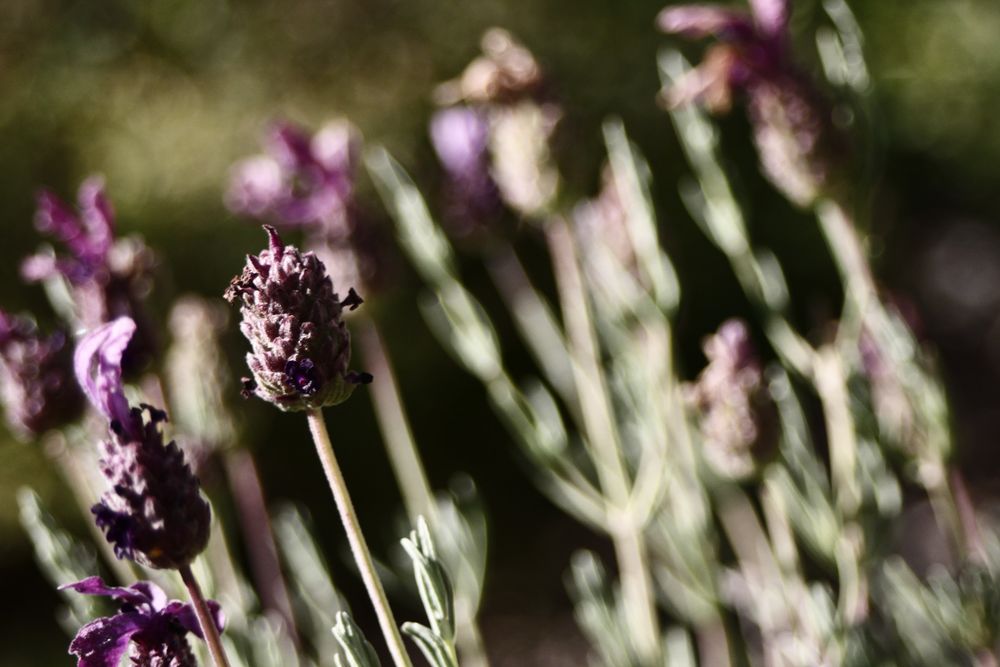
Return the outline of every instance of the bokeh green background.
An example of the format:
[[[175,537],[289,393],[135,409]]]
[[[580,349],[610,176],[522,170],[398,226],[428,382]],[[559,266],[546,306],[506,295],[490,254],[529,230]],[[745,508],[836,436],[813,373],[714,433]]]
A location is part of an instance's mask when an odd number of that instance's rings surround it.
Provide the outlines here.
[[[619,115],[652,164],[664,236],[685,287],[679,344],[689,375],[698,370],[698,339],[730,314],[749,312],[724,261],[700,235],[675,196],[678,181],[686,171],[668,121],[657,105],[656,51],[672,41],[656,32],[652,21],[662,4],[646,0],[339,0],[226,2],[222,0],[3,0],[0,36],[0,306],[51,320],[40,289],[20,284],[17,265],[40,243],[31,225],[35,189],[44,184],[69,197],[86,174],[104,173],[123,232],[140,232],[161,255],[162,282],[157,286],[156,308],[182,292],[219,295],[247,252],[263,246],[260,231],[226,213],[220,197],[231,162],[257,150],[260,131],[273,118],[286,117],[314,127],[329,117],[347,115],[371,142],[386,144],[434,198],[439,175],[425,134],[433,85],[456,74],[477,51],[478,36],[490,25],[506,26],[537,54],[566,113],[557,153],[570,197],[594,193],[601,159],[599,124],[609,114]],[[992,0],[854,0],[851,4],[864,31],[879,118],[876,146],[879,168],[870,222],[878,274],[913,314],[919,333],[938,345],[956,408],[961,453],[979,488],[988,488],[996,466],[991,451],[1000,422],[996,399],[1000,366],[1000,124],[995,121],[1000,95],[1000,5]],[[526,471],[474,382],[461,373],[428,333],[415,304],[419,289],[402,259],[391,285],[370,307],[383,325],[433,483],[442,487],[454,472],[465,469],[478,480],[491,517],[493,557],[485,610],[486,638],[499,656],[524,664],[553,649],[579,656],[561,575],[572,548],[602,543],[549,506],[531,486]],[[30,546],[17,525],[13,494],[21,484],[35,486],[75,531],[82,522],[37,449],[0,435],[0,666],[71,664],[65,638],[53,620],[58,600],[33,566]],[[837,284],[813,221],[788,207],[757,174],[745,123],[736,115],[723,121],[725,145],[756,236],[781,255],[803,318],[818,322],[836,308]],[[271,498],[295,500],[311,508],[349,594],[358,592],[337,555],[343,544],[301,421],[254,403],[235,404],[250,424]],[[376,550],[388,550],[399,530],[390,518],[399,504],[365,396],[330,414],[352,490]],[[806,49],[823,10],[817,1],[795,2],[794,28]],[[469,278],[489,305],[493,297],[476,267],[469,264]],[[242,343],[232,330],[228,341],[237,374]],[[381,210],[367,183],[361,184],[370,208]]]

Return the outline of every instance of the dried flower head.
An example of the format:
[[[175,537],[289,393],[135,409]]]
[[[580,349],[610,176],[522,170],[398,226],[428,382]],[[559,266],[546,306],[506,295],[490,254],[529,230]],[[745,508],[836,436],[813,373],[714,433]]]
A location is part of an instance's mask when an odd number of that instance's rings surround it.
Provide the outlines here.
[[[723,323],[715,334],[706,338],[702,347],[709,362],[695,383],[687,386],[687,399],[696,412],[701,433],[705,442],[704,455],[707,461],[718,473],[730,478],[743,478],[754,471],[754,450],[767,449],[773,434],[773,410],[746,324],[740,320],[732,319]]]
[[[59,587],[61,591],[68,589],[84,594],[109,597],[119,603],[120,609],[116,615],[96,619],[81,628],[71,643],[69,652],[78,658],[77,667],[116,667],[132,643],[133,647],[131,662],[135,667],[198,667],[186,637],[189,632],[201,638],[202,632],[192,605],[175,600],[169,601],[164,591],[152,582],[140,581],[128,587],[110,587],[97,576]],[[217,602],[209,600],[207,604],[217,627],[221,631],[224,625],[224,616]]]
[[[78,194],[78,213],[74,211],[50,192],[44,190],[38,195],[35,222],[37,230],[62,244],[68,253],[58,256],[50,248],[26,259],[21,268],[23,277],[31,283],[57,279],[64,280],[72,298],[73,324],[85,330],[90,330],[117,317],[130,317],[138,323],[139,331],[131,343],[127,358],[127,366],[140,367],[156,347],[156,335],[146,316],[142,305],[152,288],[152,275],[156,260],[152,252],[138,237],[115,238],[114,212],[106,195],[102,179],[92,176],[81,184]]]
[[[120,318],[87,334],[78,345],[74,361],[79,382],[92,403],[109,421],[109,439],[102,444],[101,469],[110,487],[92,509],[97,523],[114,547],[116,555],[153,568],[179,568],[189,564],[204,548],[209,538],[210,508],[200,494],[200,485],[175,442],[164,443],[161,425],[167,420],[164,412],[147,405],[136,408],[129,407],[122,385],[121,358],[136,326],[129,318]]]
[[[34,438],[48,430],[62,426],[76,419],[81,413],[84,405],[83,396],[73,378],[71,349],[64,333],[58,331],[46,337],[41,334],[32,320],[11,315],[0,310],[0,397],[7,422],[14,434],[25,440]]]
[[[531,52],[513,38],[508,31],[498,28],[491,28],[484,33],[481,40],[482,55],[472,61],[458,79],[441,84],[435,92],[435,97],[439,104],[449,105],[464,101],[472,103],[510,103],[521,99],[537,97],[543,83],[542,71]]]
[[[230,303],[239,304],[242,318],[240,329],[253,348],[246,358],[254,378],[244,380],[244,395],[254,394],[285,411],[310,410],[342,402],[348,398],[357,384],[370,381],[370,375],[349,372],[347,368],[350,360],[350,336],[342,317],[343,307],[356,308],[362,301],[352,288],[342,302],[338,296],[322,262],[311,252],[302,253],[295,247],[285,246],[274,227],[265,227],[269,237],[269,247],[256,256],[250,254],[242,273],[233,279],[224,296]]]
[[[560,111],[552,105],[540,105],[528,100],[513,106],[498,108],[491,115],[491,130],[490,143],[493,160],[493,175],[505,203],[513,209],[528,217],[543,217],[555,202],[559,186],[559,177],[550,152],[550,140],[561,115]]]
[[[751,12],[712,5],[685,5],[668,7],[659,14],[658,23],[661,30],[693,38],[715,35],[719,42],[708,50],[702,63],[666,94],[670,107],[698,102],[715,112],[729,111],[735,90],[745,93],[756,145],[764,173],[790,200],[801,206],[808,206],[831,188],[836,164],[842,151],[842,141],[831,122],[831,109],[808,79],[793,62],[788,31],[790,4],[787,0],[751,0]]]

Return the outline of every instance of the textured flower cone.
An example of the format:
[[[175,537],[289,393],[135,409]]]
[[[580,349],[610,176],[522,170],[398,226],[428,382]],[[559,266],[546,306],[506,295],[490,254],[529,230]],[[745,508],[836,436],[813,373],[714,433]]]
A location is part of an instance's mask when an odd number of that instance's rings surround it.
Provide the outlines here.
[[[341,317],[343,306],[356,307],[361,301],[352,289],[343,302],[339,299],[323,264],[312,252],[302,253],[295,247],[284,246],[274,227],[264,227],[269,236],[269,248],[256,256],[249,256],[242,274],[234,278],[224,296],[229,302],[240,304],[242,318],[240,329],[253,348],[246,358],[254,379],[244,381],[244,395],[254,394],[285,411],[311,410],[340,403],[350,396],[356,384],[367,381],[370,376],[348,372],[347,368],[350,358],[350,335]]]
[[[111,487],[93,509],[97,522],[114,546],[116,555],[133,560],[148,567],[177,569],[187,565],[204,549],[208,541],[210,524],[210,508],[199,492],[199,484],[175,442],[164,444],[160,424],[166,417],[165,413],[144,405],[148,417],[139,409],[131,408],[127,425],[114,420],[111,426],[112,438],[104,443],[102,470]]]
[[[168,642],[156,645],[144,646],[137,641],[138,647],[131,659],[133,667],[199,667],[195,659],[187,639],[181,636],[170,636]]]

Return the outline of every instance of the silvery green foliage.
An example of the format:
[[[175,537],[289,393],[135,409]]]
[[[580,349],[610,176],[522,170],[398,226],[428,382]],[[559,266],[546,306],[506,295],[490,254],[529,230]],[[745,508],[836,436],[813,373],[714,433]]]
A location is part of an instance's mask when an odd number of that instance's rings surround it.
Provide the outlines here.
[[[56,521],[45,509],[38,495],[34,490],[25,487],[19,490],[17,496],[21,525],[27,533],[34,547],[36,559],[49,581],[55,586],[85,579],[97,571],[97,561],[94,553],[61,528]],[[68,632],[75,633],[78,628],[100,614],[103,607],[99,598],[63,593],[62,597],[66,605],[60,616],[60,623]]]
[[[882,601],[899,637],[899,643],[911,663],[916,665],[981,664],[988,651],[996,651],[998,646],[998,628],[1000,624],[1000,581],[997,576],[997,551],[994,543],[989,563],[971,563],[954,576],[942,568],[932,571],[922,582],[900,558],[893,558],[883,565],[881,583],[885,590],[885,597]]]
[[[626,619],[623,613],[621,596],[608,581],[606,572],[596,555],[588,551],[581,551],[574,554],[570,568],[569,589],[574,601],[574,613],[578,624],[597,651],[600,660],[592,660],[593,664],[608,667],[630,667],[638,663]]]
[[[334,658],[335,667],[379,667],[380,663],[372,645],[367,641],[361,631],[355,624],[347,612],[339,611],[336,615],[336,624],[332,627],[332,632],[341,650]]]
[[[301,625],[316,644],[318,655],[333,655],[336,651],[336,644],[328,629],[337,623],[337,613],[347,608],[331,578],[325,559],[313,536],[308,518],[294,506],[286,505],[279,509],[274,518],[273,525],[279,549],[285,562]]]
[[[416,584],[429,626],[411,622],[403,623],[402,630],[414,640],[432,667],[458,667],[455,645],[455,612],[452,586],[447,573],[436,552],[429,528],[425,520],[421,516],[417,522],[417,529],[400,542],[412,562]]]

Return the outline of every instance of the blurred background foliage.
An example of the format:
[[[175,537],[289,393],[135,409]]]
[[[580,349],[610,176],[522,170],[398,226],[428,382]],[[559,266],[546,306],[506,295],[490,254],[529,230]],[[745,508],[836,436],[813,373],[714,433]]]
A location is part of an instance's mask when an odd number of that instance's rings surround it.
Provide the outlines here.
[[[680,323],[682,367],[690,378],[702,364],[698,340],[729,315],[749,312],[726,263],[684,214],[675,187],[686,170],[665,114],[657,107],[656,51],[669,41],[652,26],[661,1],[541,0],[336,0],[227,2],[223,0],[4,0],[0,34],[0,306],[11,311],[31,310],[44,322],[52,320],[40,288],[20,284],[18,263],[40,243],[31,223],[36,189],[43,184],[70,198],[83,176],[104,173],[122,233],[140,232],[161,256],[155,299],[161,318],[170,299],[186,291],[219,296],[247,252],[263,246],[261,232],[225,211],[221,196],[232,161],[257,151],[260,133],[268,121],[282,116],[314,128],[332,116],[348,116],[372,143],[383,143],[405,164],[432,200],[439,192],[439,170],[426,137],[433,85],[456,75],[477,52],[481,31],[494,24],[508,28],[537,54],[566,113],[557,138],[557,156],[571,197],[589,196],[597,190],[602,153],[600,121],[618,114],[651,163],[665,242],[677,266],[684,292]],[[917,332],[939,346],[956,414],[960,454],[975,488],[985,488],[996,471],[995,435],[1000,429],[996,390],[1000,381],[1000,126],[994,119],[1000,99],[1000,6],[992,0],[854,0],[851,4],[865,33],[878,113],[878,167],[870,232],[878,275],[913,318]],[[572,548],[602,543],[546,504],[530,483],[476,382],[463,375],[428,333],[415,304],[416,282],[400,260],[394,283],[371,307],[384,330],[433,483],[440,488],[458,469],[470,472],[480,485],[492,521],[491,567],[484,613],[487,642],[504,637],[505,651],[538,656],[575,638],[561,574]],[[0,563],[6,602],[0,615],[0,665],[67,664],[64,637],[52,617],[56,599],[33,565],[29,543],[17,524],[14,494],[20,485],[34,485],[63,519],[82,532],[82,524],[38,449],[0,434]],[[839,287],[815,225],[793,210],[758,175],[744,120],[737,113],[724,121],[724,142],[755,236],[782,256],[800,317],[817,323],[836,309]],[[343,547],[300,421],[248,401],[237,406],[249,424],[271,499],[288,498],[311,506],[332,555]],[[399,506],[366,398],[360,397],[336,412],[331,425],[364,523],[377,550],[385,552],[400,529],[386,520]],[[795,2],[794,28],[807,62],[815,62],[813,34],[820,10],[816,1]],[[243,345],[231,326],[229,348],[237,374]],[[362,195],[372,210],[383,215],[375,197]],[[341,576],[349,595],[355,582]]]

